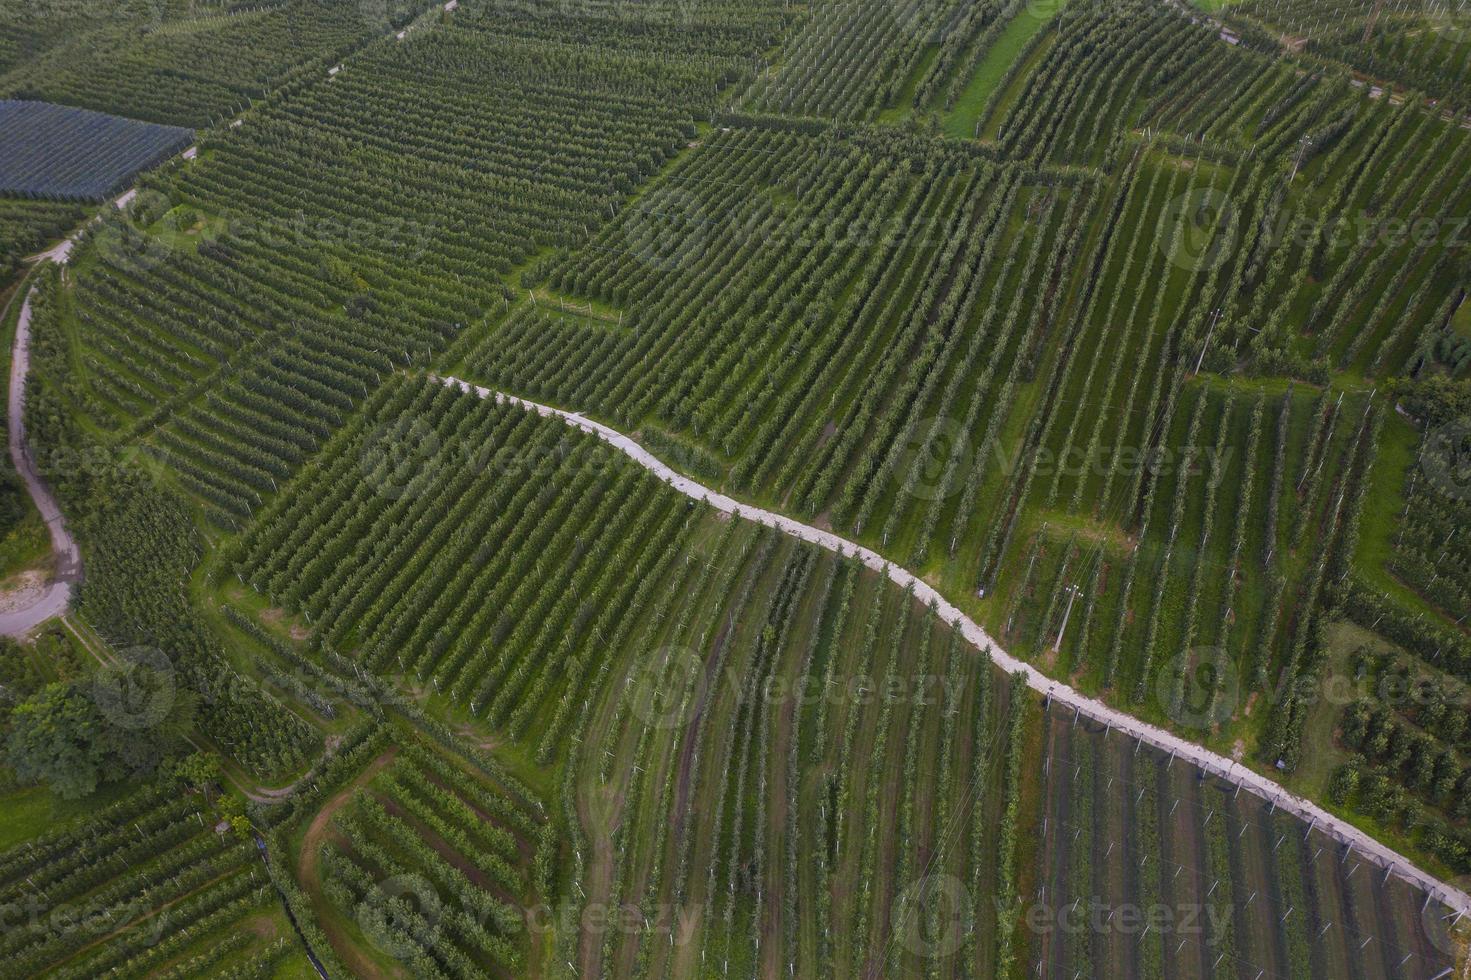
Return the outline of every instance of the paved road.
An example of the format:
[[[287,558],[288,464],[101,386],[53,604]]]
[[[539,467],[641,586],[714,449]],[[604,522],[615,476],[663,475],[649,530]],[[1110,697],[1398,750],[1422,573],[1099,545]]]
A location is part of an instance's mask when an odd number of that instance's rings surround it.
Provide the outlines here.
[[[9,449],[11,461],[48,527],[56,560],[55,578],[42,592],[39,598],[27,608],[0,614],[0,634],[15,636],[24,635],[41,623],[63,613],[69,604],[74,583],[81,579],[81,558],[76,542],[67,529],[57,501],[38,473],[30,454],[24,424],[24,395],[28,372],[31,307],[32,294],[28,292],[20,312],[13,345],[7,404]]]
[[[1095,721],[1195,765],[1291,813],[1385,869],[1390,870],[1436,898],[1456,912],[1471,915],[1471,895],[1449,887],[1385,845],[1305,799],[1291,793],[1270,778],[1221,755],[1111,707],[1043,674],[1036,668],[1007,654],[980,626],[921,579],[873,551],[837,535],[772,512],[738,502],[672,470],[627,435],[585,417],[448,377],[438,380],[500,403],[514,404],[557,419],[595,435],[641,464],[670,486],[721,511],[769,526],[832,551],[853,556],[933,606],[972,644],[1009,672],[1022,674],[1029,687]]]

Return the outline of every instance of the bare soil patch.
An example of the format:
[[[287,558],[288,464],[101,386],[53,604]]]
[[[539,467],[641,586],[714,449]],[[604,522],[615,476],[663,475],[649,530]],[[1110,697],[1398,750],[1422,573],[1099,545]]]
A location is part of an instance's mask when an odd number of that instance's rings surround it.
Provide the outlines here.
[[[35,603],[49,582],[49,576],[45,571],[38,569],[31,569],[19,573],[0,583],[0,614],[22,610]]]
[[[372,761],[346,786],[328,801],[313,819],[303,838],[297,873],[298,882],[308,894],[315,906],[321,907],[324,903],[320,881],[320,848],[331,829],[331,821],[336,812],[349,802],[358,790],[392,762],[399,750],[394,745]],[[400,969],[389,973],[348,939],[330,916],[319,915],[318,919],[336,951],[358,977],[407,977],[407,972]]]

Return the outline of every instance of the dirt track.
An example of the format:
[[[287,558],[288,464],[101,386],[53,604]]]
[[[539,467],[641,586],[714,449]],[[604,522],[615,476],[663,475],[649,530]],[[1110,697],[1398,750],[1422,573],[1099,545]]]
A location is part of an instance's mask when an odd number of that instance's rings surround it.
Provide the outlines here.
[[[321,890],[319,866],[321,845],[326,840],[334,814],[348,803],[360,788],[365,785],[379,772],[393,762],[397,754],[397,747],[392,747],[373,760],[350,782],[327,802],[313,819],[304,836],[300,852],[297,876],[298,883],[316,905],[325,902]],[[338,931],[327,916],[318,916],[336,951],[350,967],[363,977],[383,977],[384,972],[346,937],[333,934]]]
[[[0,633],[12,636],[24,635],[41,623],[65,612],[70,601],[73,584],[80,580],[82,569],[80,551],[68,530],[56,499],[42,479],[33,461],[24,424],[25,387],[28,375],[31,308],[32,293],[28,292],[22,305],[14,337],[7,403],[10,459],[48,528],[56,563],[55,577],[34,600],[22,608],[0,614]]]

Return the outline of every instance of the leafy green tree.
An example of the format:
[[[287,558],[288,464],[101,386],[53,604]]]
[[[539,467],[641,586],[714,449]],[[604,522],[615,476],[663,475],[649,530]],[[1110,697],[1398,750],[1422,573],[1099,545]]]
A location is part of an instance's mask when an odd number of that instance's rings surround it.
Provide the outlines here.
[[[219,782],[222,772],[221,761],[216,753],[203,751],[197,751],[186,756],[176,762],[173,767],[173,774],[180,783],[200,790],[204,795],[207,802],[211,802],[212,793]]]
[[[1403,402],[1405,409],[1432,427],[1451,423],[1471,416],[1471,380],[1455,381],[1440,375],[1434,375],[1422,381],[1402,384]]]
[[[72,684],[52,683],[13,710],[11,728],[6,747],[7,760],[23,782],[45,781],[63,798],[73,799],[90,795],[106,777],[107,752],[100,734],[102,719],[94,703]]]
[[[181,732],[192,717],[192,701],[178,697],[155,725],[137,726],[128,724],[128,719],[112,717],[100,707],[91,687],[85,680],[50,683],[13,709],[5,745],[6,760],[23,782],[46,782],[62,798],[73,799],[89,795],[102,783],[151,773],[181,744]]]
[[[1328,792],[1329,800],[1338,805],[1343,805],[1355,794],[1359,786],[1360,774],[1355,764],[1350,763],[1339,767],[1334,773],[1329,783]]]

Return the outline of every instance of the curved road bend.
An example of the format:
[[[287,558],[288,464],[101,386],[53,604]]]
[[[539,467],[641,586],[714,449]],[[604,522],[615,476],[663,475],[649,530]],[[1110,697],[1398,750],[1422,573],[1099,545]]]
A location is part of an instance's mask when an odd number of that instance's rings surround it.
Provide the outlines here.
[[[624,433],[581,416],[446,376],[439,381],[499,402],[518,405],[547,417],[558,418],[609,443],[685,495],[708,502],[713,508],[767,525],[831,551],[853,555],[866,566],[884,574],[928,604],[932,603],[942,617],[960,630],[964,637],[1009,673],[1022,673],[1029,687],[1091,719],[1122,732],[1248,791],[1301,819],[1386,870],[1393,872],[1460,914],[1471,915],[1471,897],[1421,870],[1405,857],[1307,799],[1293,794],[1271,779],[1243,765],[1089,697],[1004,652],[985,630],[921,579],[873,551],[840,536],[724,496],[673,470]]]
[[[55,576],[36,601],[26,608],[0,614],[0,634],[11,636],[24,635],[41,623],[65,612],[70,601],[73,584],[81,579],[81,558],[76,542],[67,529],[59,505],[37,470],[27,445],[24,421],[25,386],[28,374],[31,306],[32,293],[27,292],[17,323],[12,353],[7,404],[7,415],[10,459],[48,528],[56,561]]]
[[[74,584],[82,579],[81,555],[75,541],[67,530],[58,503],[36,470],[26,442],[23,415],[25,386],[29,363],[29,329],[31,293],[27,291],[18,322],[13,346],[7,405],[10,458],[48,527],[56,560],[55,576],[37,600],[26,608],[0,614],[0,635],[23,636],[41,623],[65,612],[69,605]],[[65,266],[85,227],[100,219],[100,214],[88,220],[84,226],[46,250],[29,257],[26,261],[39,264],[48,260]],[[125,208],[139,192],[134,186],[111,201],[117,209]],[[192,144],[180,154],[186,160],[194,159],[198,148]]]

